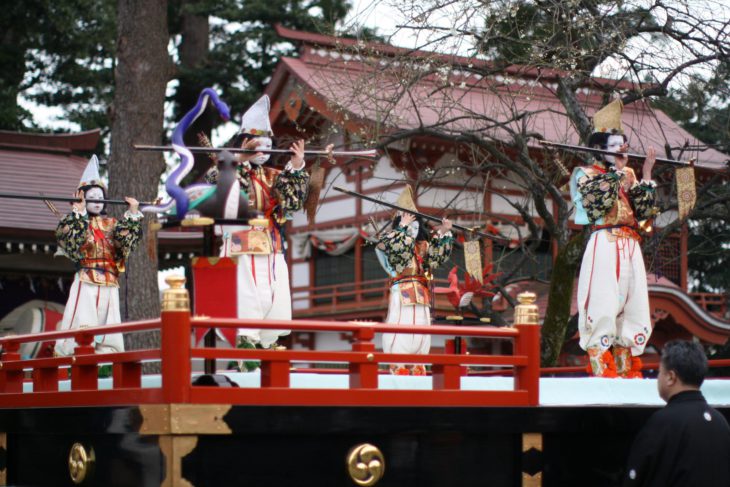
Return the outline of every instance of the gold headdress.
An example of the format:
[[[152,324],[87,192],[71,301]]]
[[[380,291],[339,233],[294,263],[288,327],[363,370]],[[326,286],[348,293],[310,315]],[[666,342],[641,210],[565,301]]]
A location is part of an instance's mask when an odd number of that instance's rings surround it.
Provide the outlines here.
[[[594,132],[605,132],[617,134],[623,134],[623,130],[621,120],[623,105],[620,99],[616,99],[599,110],[593,115]]]
[[[406,185],[403,191],[398,198],[395,204],[403,208],[413,211],[419,211],[414,201],[412,189],[410,185]]]

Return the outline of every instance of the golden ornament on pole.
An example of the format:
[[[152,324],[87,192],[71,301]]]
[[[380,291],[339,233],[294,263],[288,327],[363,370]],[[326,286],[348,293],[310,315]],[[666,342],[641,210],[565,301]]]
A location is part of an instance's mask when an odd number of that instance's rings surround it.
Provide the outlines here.
[[[676,169],[676,175],[677,195],[679,219],[684,220],[695,206],[696,200],[696,191],[694,169],[692,166]]]
[[[481,283],[483,283],[482,267],[480,240],[471,240],[464,243],[465,264],[466,270],[472,277]]]

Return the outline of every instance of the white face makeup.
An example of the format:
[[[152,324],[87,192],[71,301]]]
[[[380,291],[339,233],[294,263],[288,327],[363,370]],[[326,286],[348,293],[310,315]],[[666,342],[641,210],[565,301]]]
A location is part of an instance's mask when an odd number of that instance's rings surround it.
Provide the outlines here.
[[[606,150],[614,152],[618,152],[621,146],[625,143],[622,135],[609,135],[606,145]],[[615,163],[615,156],[609,155],[605,155],[605,159],[610,163]]]
[[[272,148],[272,139],[268,137],[259,137],[254,140],[257,140],[258,144],[255,149],[258,150],[268,150]],[[258,156],[250,160],[251,164],[261,165],[268,161],[270,157],[269,153],[264,155]]]
[[[100,214],[104,207],[104,203],[93,203],[92,200],[100,200],[104,199],[104,194],[102,189],[97,187],[92,187],[86,191],[85,195],[87,212],[92,215],[96,215]]]

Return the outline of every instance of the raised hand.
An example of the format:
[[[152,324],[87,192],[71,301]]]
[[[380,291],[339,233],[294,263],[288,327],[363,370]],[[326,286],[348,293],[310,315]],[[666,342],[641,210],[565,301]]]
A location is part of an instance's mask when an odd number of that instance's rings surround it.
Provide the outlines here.
[[[237,153],[235,157],[238,162],[245,162],[249,161],[253,158],[264,155],[261,153]],[[249,138],[242,144],[241,148],[249,150],[255,150],[259,145],[259,141],[255,138]]]
[[[447,233],[448,232],[452,229],[452,223],[449,219],[445,218],[443,218],[441,224],[437,226],[436,226],[435,230],[440,234],[442,235]]]
[[[407,227],[416,220],[416,216],[410,213],[403,213],[401,214],[400,225],[402,227]]]
[[[644,161],[642,171],[642,176],[644,180],[649,181],[652,179],[652,171],[656,161],[656,150],[653,146],[649,146],[647,151],[646,158]]]
[[[614,156],[615,164],[616,169],[623,170],[626,166],[628,162],[628,156],[625,155],[621,156],[616,155],[618,156]],[[624,153],[628,152],[629,146],[627,142],[619,147],[618,152]]]
[[[301,169],[304,165],[304,150],[305,144],[303,139],[300,139],[292,144],[289,149],[291,151],[294,153],[290,161],[293,169],[297,170]]]
[[[75,198],[81,199],[79,200],[81,201],[72,203],[72,207],[78,212],[84,212],[86,208],[86,204],[84,191],[83,190],[79,190],[71,196]]]
[[[128,203],[130,213],[134,214],[138,213],[139,203],[137,200],[131,197],[125,197],[125,201]]]

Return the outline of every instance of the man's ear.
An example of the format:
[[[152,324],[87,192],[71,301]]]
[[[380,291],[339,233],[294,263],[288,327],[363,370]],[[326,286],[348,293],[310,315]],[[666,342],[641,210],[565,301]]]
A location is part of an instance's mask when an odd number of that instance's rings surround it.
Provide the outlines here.
[[[670,369],[667,373],[667,380],[669,384],[670,385],[674,385],[677,383],[678,379],[676,372],[677,371],[671,370]]]

